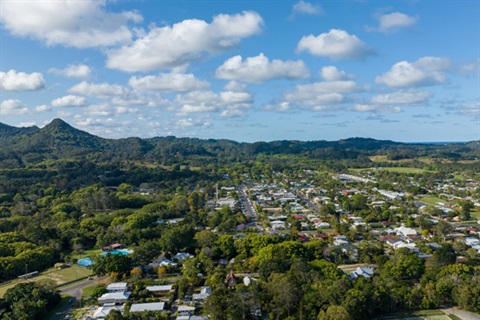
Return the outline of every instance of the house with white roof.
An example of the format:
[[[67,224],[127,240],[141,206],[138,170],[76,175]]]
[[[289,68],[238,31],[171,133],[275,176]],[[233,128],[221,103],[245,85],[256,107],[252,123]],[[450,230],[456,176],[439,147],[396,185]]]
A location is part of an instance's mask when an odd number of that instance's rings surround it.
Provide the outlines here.
[[[111,293],[114,292],[126,292],[128,286],[126,282],[119,282],[117,283],[112,283],[107,286],[106,290]]]
[[[374,273],[372,268],[364,267],[357,267],[355,270],[350,273],[350,277],[353,279],[357,279],[359,277],[363,277],[366,279],[370,279],[373,275]]]
[[[109,292],[111,293],[106,293],[99,297],[98,300],[99,305],[112,304],[112,305],[121,304],[125,303],[129,298],[130,296],[130,292]]]
[[[193,307],[185,305],[180,305],[177,310],[178,314],[176,318],[176,320],[189,320],[190,318],[193,314],[195,310],[195,307]]]
[[[397,235],[401,236],[406,237],[413,235],[417,235],[417,231],[411,228],[407,228],[407,227],[402,226],[394,229]]]
[[[210,287],[206,286],[205,286],[201,288],[201,292],[197,294],[193,294],[192,297],[193,301],[199,301],[197,302],[203,301],[211,294],[211,290]]]
[[[124,310],[124,306],[123,305],[121,306],[102,306],[97,308],[92,316],[93,319],[100,319],[98,320],[105,319],[105,317],[111,312],[109,311],[115,310],[120,311],[122,314]]]
[[[135,312],[154,311],[163,311],[164,309],[165,303],[163,302],[155,302],[151,303],[135,303],[131,305],[130,312]]]
[[[189,258],[193,258],[195,256],[189,253],[181,252],[178,253],[173,257],[173,260],[177,261],[181,261]]]
[[[171,285],[159,285],[155,286],[148,286],[147,285],[146,290],[150,292],[155,293],[169,292],[173,290],[173,286]]]
[[[159,267],[168,267],[166,266],[176,267],[178,264],[164,257],[160,257],[162,258],[157,259],[148,265],[148,266],[152,268]]]

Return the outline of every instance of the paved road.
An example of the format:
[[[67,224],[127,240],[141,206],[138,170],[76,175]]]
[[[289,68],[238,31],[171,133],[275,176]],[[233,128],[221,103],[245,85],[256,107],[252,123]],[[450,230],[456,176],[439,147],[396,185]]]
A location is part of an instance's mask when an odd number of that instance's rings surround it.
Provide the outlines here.
[[[99,283],[108,277],[106,276],[103,277],[95,278],[95,280],[84,280],[74,284],[73,285],[61,290],[61,295],[68,295],[72,297],[71,302],[62,307],[51,320],[57,320],[64,319],[64,315],[70,310],[77,301],[81,301],[83,289],[88,286]]]
[[[463,320],[480,320],[480,315],[470,312],[453,308],[446,308],[442,310],[442,311],[448,314],[450,314],[454,315]]]

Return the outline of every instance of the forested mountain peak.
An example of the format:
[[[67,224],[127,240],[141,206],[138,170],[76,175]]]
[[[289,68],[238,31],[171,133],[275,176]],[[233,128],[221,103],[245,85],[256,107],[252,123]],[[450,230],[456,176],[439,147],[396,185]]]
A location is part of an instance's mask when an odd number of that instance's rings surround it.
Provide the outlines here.
[[[63,159],[75,157],[83,160],[87,155],[90,160],[101,161],[143,161],[161,163],[167,165],[174,163],[195,166],[205,166],[213,161],[248,160],[256,159],[258,155],[284,155],[312,157],[326,160],[349,159],[357,159],[357,161],[370,162],[369,157],[375,155],[386,155],[390,160],[411,159],[421,156],[434,156],[438,158],[461,159],[475,159],[479,157],[478,142],[462,143],[452,145],[408,144],[391,141],[357,137],[333,141],[320,140],[312,141],[284,140],[267,142],[241,143],[232,140],[218,139],[180,138],[170,136],[145,139],[134,137],[118,139],[105,139],[75,128],[61,119],[56,119],[41,129],[37,127],[19,128],[0,123],[0,165],[12,167],[36,164],[48,159]]]

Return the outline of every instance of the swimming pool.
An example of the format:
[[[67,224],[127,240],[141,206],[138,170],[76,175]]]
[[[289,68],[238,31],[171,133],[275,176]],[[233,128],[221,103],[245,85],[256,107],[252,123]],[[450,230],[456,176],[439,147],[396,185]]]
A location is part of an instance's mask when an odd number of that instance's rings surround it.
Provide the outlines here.
[[[80,259],[76,262],[78,263],[76,264],[86,267],[90,266],[95,263],[88,257],[82,259]]]
[[[104,253],[100,256],[104,257],[108,254],[114,254],[114,255],[118,254],[127,255],[133,253],[133,250],[123,249],[116,249],[118,250],[114,250],[107,252]]]

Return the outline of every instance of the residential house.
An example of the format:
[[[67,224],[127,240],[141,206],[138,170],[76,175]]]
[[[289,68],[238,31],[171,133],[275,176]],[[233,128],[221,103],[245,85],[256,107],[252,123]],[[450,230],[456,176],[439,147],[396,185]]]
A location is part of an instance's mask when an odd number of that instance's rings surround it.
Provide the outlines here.
[[[193,314],[195,310],[195,307],[193,307],[185,305],[179,305],[177,309],[177,315],[176,320],[190,320],[190,319]]]
[[[134,312],[155,311],[163,311],[165,306],[165,302],[154,302],[152,303],[135,303],[131,305],[130,310],[129,312],[133,313]]]
[[[351,280],[352,279],[356,279],[359,277],[363,277],[366,279],[370,279],[373,275],[374,273],[372,268],[364,267],[357,267],[355,270],[350,273]]]
[[[120,306],[110,305],[105,305],[107,306],[102,306],[97,308],[92,316],[93,319],[97,319],[101,320],[106,318],[105,317],[111,312],[109,311],[115,310],[120,311],[122,314],[124,310],[124,305]]]
[[[183,252],[178,252],[173,258],[174,261],[182,261],[189,258],[193,258],[195,256],[191,254]]]
[[[110,293],[106,293],[99,297],[98,300],[99,305],[111,304],[115,305],[124,303],[128,300],[130,296],[130,292],[112,292]]]
[[[126,292],[128,288],[128,286],[126,282],[120,282],[116,283],[112,283],[108,285],[106,289],[109,293],[118,292]]]
[[[192,298],[194,302],[202,302],[211,294],[211,290],[210,287],[206,286],[205,286],[201,288],[201,292],[197,294],[193,294]]]
[[[148,286],[147,285],[146,290],[155,294],[160,293],[167,293],[173,291],[173,289],[172,285],[159,285],[155,286]]]

